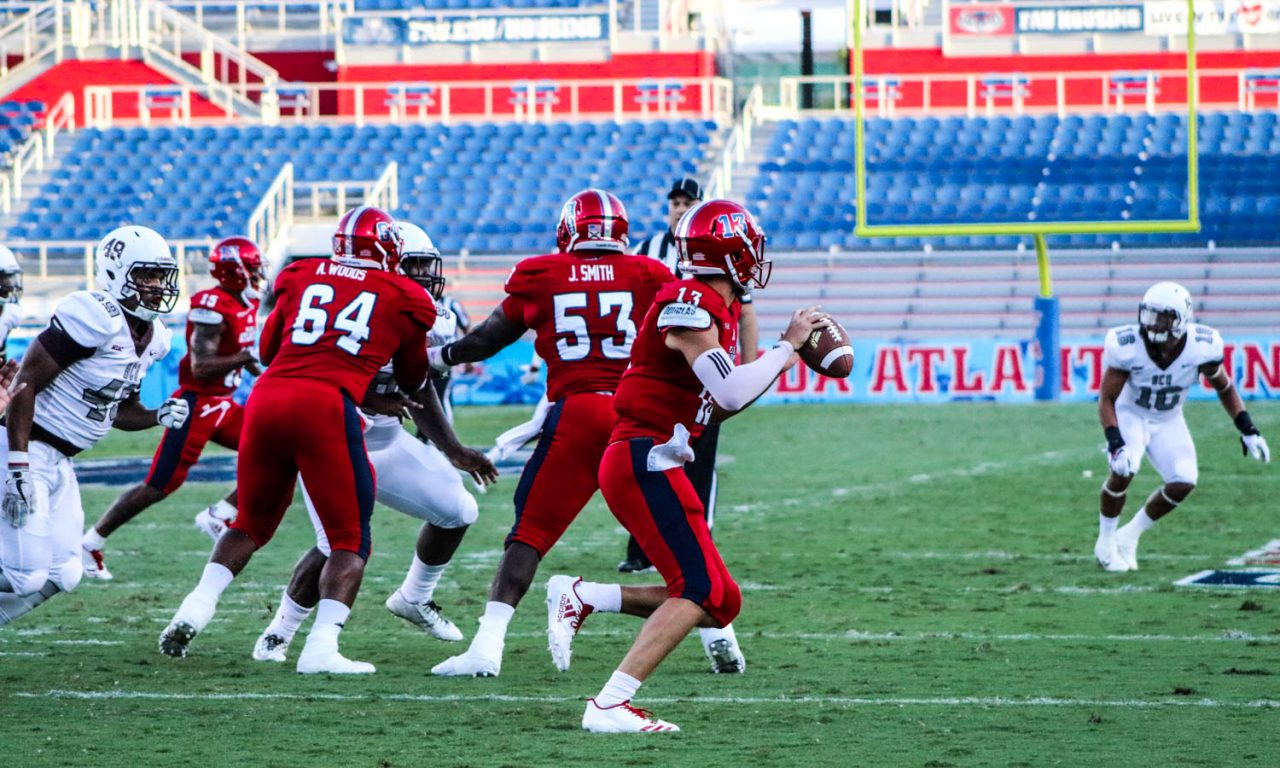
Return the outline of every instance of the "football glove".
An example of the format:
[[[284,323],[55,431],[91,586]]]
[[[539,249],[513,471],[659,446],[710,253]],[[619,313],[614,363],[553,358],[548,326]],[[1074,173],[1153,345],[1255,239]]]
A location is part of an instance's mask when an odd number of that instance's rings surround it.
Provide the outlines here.
[[[1244,456],[1249,456],[1263,463],[1269,463],[1270,457],[1269,447],[1265,439],[1261,434],[1256,433],[1249,435],[1241,435],[1241,442]]]
[[[0,505],[4,517],[14,529],[23,528],[31,512],[31,502],[34,498],[34,493],[27,452],[10,452],[8,470],[3,501]]]
[[[170,398],[163,403],[157,411],[157,422],[167,429],[180,429],[185,423],[190,413],[190,405],[186,400],[178,398]]]
[[[1137,462],[1130,449],[1126,446],[1123,446],[1118,449],[1113,451],[1109,454],[1109,465],[1111,472],[1121,477],[1130,477],[1136,473],[1136,466]]]
[[[541,367],[530,364],[520,366],[522,374],[519,380],[520,384],[525,386],[537,384],[541,378]]]
[[[451,367],[444,363],[442,356],[442,347],[433,346],[428,348],[428,358],[430,367],[438,373],[448,373]]]

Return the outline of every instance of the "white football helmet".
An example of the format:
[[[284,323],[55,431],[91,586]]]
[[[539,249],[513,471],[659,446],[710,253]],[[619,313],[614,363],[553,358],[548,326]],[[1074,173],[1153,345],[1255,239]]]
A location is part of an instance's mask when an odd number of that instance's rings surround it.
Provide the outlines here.
[[[118,299],[125,311],[140,319],[150,321],[173,310],[179,297],[178,278],[178,264],[164,238],[151,228],[129,225],[110,231],[96,249],[97,281],[99,289]]]
[[[1156,344],[1162,344],[1170,340],[1180,339],[1185,334],[1187,327],[1193,320],[1192,297],[1187,289],[1177,283],[1165,281],[1155,284],[1145,292],[1139,308],[1139,324],[1148,340]]]
[[[438,301],[442,296],[446,281],[442,274],[443,261],[438,250],[429,235],[418,225],[403,221],[397,221],[396,226],[403,241],[399,266],[401,272],[420,284]]]
[[[22,270],[16,255],[7,247],[0,243],[0,303],[9,303],[16,304],[21,300],[23,293]]]

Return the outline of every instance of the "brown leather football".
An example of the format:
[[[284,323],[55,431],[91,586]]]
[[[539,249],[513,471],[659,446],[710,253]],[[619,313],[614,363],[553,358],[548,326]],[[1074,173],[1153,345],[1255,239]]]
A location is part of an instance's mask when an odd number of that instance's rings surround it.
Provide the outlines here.
[[[854,361],[854,353],[847,333],[833,318],[829,327],[816,330],[798,352],[801,359],[809,368],[824,376],[835,378],[846,378],[851,374]]]

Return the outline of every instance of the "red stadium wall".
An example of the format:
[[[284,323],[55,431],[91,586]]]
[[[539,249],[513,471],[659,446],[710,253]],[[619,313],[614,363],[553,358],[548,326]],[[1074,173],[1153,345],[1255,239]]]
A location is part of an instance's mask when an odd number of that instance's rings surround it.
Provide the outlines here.
[[[716,73],[714,55],[704,52],[619,54],[604,62],[514,63],[390,65],[351,65],[338,68],[337,81],[344,83],[379,82],[424,82],[429,83],[488,82],[689,78],[713,77]],[[450,95],[450,109],[453,114],[485,114],[488,109],[498,116],[515,114],[507,89],[491,93],[487,108],[484,88],[453,88]],[[615,93],[612,84],[595,86],[583,86],[578,89],[577,104],[579,112],[606,113],[613,111]],[[363,107],[366,115],[388,114],[386,91],[375,91],[365,94]],[[694,87],[684,92],[679,112],[699,112],[702,107],[702,94]],[[623,89],[622,101],[627,112],[642,112],[645,107],[635,102],[636,88]],[[340,114],[353,114],[355,95],[342,94],[339,104]],[[555,112],[563,113],[569,110],[572,94],[561,92]],[[438,108],[428,110],[428,114],[438,113]]]
[[[43,100],[51,106],[67,92],[73,93],[76,103],[76,124],[85,124],[85,87],[95,85],[127,86],[132,85],[174,85],[173,80],[140,61],[95,60],[83,61],[62,61],[7,97],[18,100]],[[113,98],[112,108],[115,118],[134,119],[139,115],[138,96],[134,94],[116,94]],[[192,115],[198,117],[222,116],[224,112],[201,98],[192,97]]]
[[[1174,105],[1186,102],[1186,77],[1175,74],[1186,67],[1185,55],[1176,53],[1043,55],[947,57],[938,49],[882,49],[866,52],[863,70],[869,78],[882,75],[897,77],[900,96],[896,104],[900,108],[917,109],[925,106],[924,76],[947,78],[930,84],[927,103],[932,107],[962,109],[967,105],[967,85],[962,78],[967,75],[1018,74],[1027,76],[1029,95],[1024,101],[1027,107],[1046,109],[1057,105],[1057,76],[1064,75],[1064,97],[1068,105],[1095,108],[1104,103],[1104,91],[1108,87],[1102,74],[1114,72],[1161,72],[1155,103]],[[1280,67],[1280,51],[1201,52],[1197,59],[1200,74],[1201,104],[1233,107],[1238,103],[1239,89],[1238,73],[1245,69],[1264,69]],[[1141,97],[1129,97],[1130,104],[1141,101]],[[1210,70],[1226,70],[1213,75]]]

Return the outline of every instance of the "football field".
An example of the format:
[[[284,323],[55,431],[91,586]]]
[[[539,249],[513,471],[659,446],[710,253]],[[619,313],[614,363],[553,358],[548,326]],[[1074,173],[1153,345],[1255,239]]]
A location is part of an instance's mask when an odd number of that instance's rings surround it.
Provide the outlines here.
[[[543,583],[555,572],[615,581],[626,537],[597,496],[549,558],[512,623],[500,678],[433,679],[429,667],[465,647],[432,640],[386,612],[380,603],[401,582],[418,523],[381,507],[374,517],[374,554],[342,643],[347,656],[376,663],[377,674],[359,678],[303,677],[288,665],[254,663],[248,652],[270,617],[294,561],[313,540],[305,512],[295,505],[278,535],[224,595],[218,616],[181,661],[158,654],[157,636],[200,573],[210,542],[191,525],[193,513],[225,492],[218,484],[193,484],[123,529],[107,543],[114,583],[87,582],[0,632],[0,753],[11,766],[489,766],[576,765],[895,766],[1265,766],[1280,757],[1280,591],[1175,588],[1174,582],[1280,538],[1280,463],[1264,466],[1242,458],[1235,430],[1217,403],[1191,403],[1186,412],[1199,449],[1200,485],[1188,502],[1143,538],[1137,573],[1104,574],[1093,561],[1099,488],[1106,466],[1094,405],[966,405],[900,407],[772,407],[755,409],[726,424],[721,442],[720,505],[715,533],[726,561],[744,589],[744,609],[735,626],[749,665],[745,676],[713,676],[694,636],[677,650],[642,689],[636,702],[684,728],[672,736],[597,736],[579,730],[584,699],[597,693],[640,626],[634,617],[593,614],[575,644],[572,670],[557,674],[546,651]],[[511,518],[511,477],[480,498],[481,514],[435,596],[470,640]],[[521,409],[465,409],[457,416],[464,439],[481,445],[525,415]],[[148,454],[160,433],[115,434],[90,456]],[[1280,406],[1253,403],[1254,420],[1280,449]],[[91,522],[121,488],[85,487],[85,509]],[[1157,480],[1145,463],[1124,514],[1127,521]],[[625,576],[624,583],[656,583],[656,574]]]

